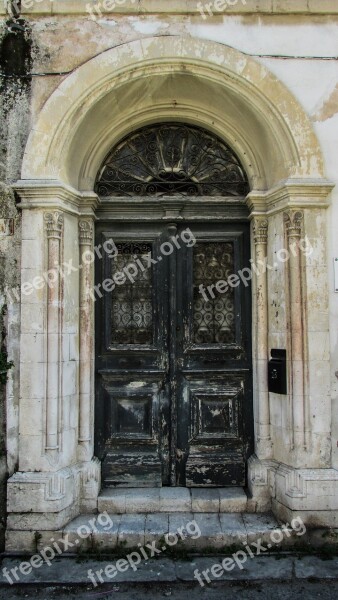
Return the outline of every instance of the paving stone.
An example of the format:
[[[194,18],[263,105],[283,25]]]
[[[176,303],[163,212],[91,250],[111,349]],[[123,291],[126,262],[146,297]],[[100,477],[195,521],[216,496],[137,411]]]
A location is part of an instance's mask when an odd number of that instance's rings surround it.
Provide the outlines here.
[[[233,555],[218,557],[198,557],[190,562],[185,562],[181,561],[176,564],[176,574],[178,579],[184,581],[199,581],[201,587],[206,587],[209,583],[203,573],[204,572],[211,582],[229,580],[269,580],[274,579],[286,581],[292,579],[293,573],[293,558],[285,558],[278,560],[274,557],[254,558],[246,557],[242,554],[234,553]],[[201,583],[195,575],[196,569],[200,577]]]
[[[313,577],[321,579],[338,579],[338,558],[333,558],[329,560],[325,560],[312,556],[304,556],[294,560],[295,568],[295,577],[301,579],[305,579],[309,577]]]
[[[245,512],[247,505],[248,500],[246,494],[242,488],[219,488],[220,504],[220,512],[235,513]]]
[[[219,491],[216,487],[215,489],[191,488],[191,493],[192,513],[206,513],[219,512],[220,506],[220,500]]]
[[[104,489],[100,494],[98,498],[98,509],[99,513],[106,512],[114,514],[122,514],[126,512],[126,500],[125,489]]]
[[[101,578],[105,584],[111,582],[118,583],[143,583],[155,581],[168,582],[176,581],[175,564],[169,559],[162,559],[146,560],[142,559],[139,552],[139,559],[134,552],[130,553],[126,552],[126,557],[114,558],[109,562],[104,561],[92,566],[92,564],[88,565],[86,569],[91,568],[94,574],[95,581],[102,583]],[[93,588],[99,590],[100,588],[93,584]],[[96,565],[99,569],[94,569]],[[97,575],[100,570],[100,576]]]
[[[37,551],[43,550],[45,548],[51,545],[52,541],[52,539],[56,541],[55,542],[59,544],[59,540],[64,540],[63,539],[63,533],[62,529],[57,531],[40,531],[38,537],[36,541],[37,541],[36,547]],[[60,546],[63,547],[63,542],[61,541]]]
[[[113,525],[102,524],[101,520],[96,520],[94,528],[93,537],[93,550],[96,551],[112,550],[117,547],[118,539],[118,533],[122,516],[123,515],[109,515]]]
[[[242,515],[237,513],[233,514],[229,513],[220,513],[220,522],[222,530],[224,542],[225,546],[229,546],[241,544],[247,540],[247,531],[243,519]]]
[[[199,528],[201,534],[200,537],[190,541],[190,545],[195,548],[212,548],[219,549],[224,547],[224,537],[221,526],[219,513],[214,514],[194,513],[194,518]]]
[[[191,548],[193,545],[192,534],[195,538],[196,532],[198,535],[198,530],[193,523],[195,518],[193,513],[186,512],[184,513],[169,513],[169,545],[174,546],[178,544],[182,546],[183,545],[187,548]],[[187,529],[187,525],[191,531],[190,535]],[[175,543],[175,536],[176,538],[176,544]]]
[[[126,500],[125,505],[125,509],[126,513],[154,513],[159,512],[160,508],[160,488],[146,488],[142,489],[129,489],[125,491],[125,496]]]
[[[161,512],[191,512],[191,494],[189,488],[178,487],[174,488],[164,487],[160,489],[160,508]]]
[[[169,531],[169,515],[164,513],[159,513],[152,515],[147,515],[145,523],[145,542],[156,540],[157,541],[161,540]]]
[[[191,494],[189,489],[185,488],[145,488],[141,489],[131,488],[107,489],[102,491],[98,500],[98,508],[99,512],[108,512],[116,514],[135,513],[179,512],[191,511]],[[206,503],[204,512],[213,512],[213,508],[208,509]],[[206,492],[209,490],[202,490]]]
[[[280,530],[280,527],[273,515],[267,514],[242,514],[247,533],[247,539],[248,543],[255,542],[259,539],[265,545],[270,548],[276,547],[280,544],[276,543],[277,535],[275,540],[271,536],[272,533]]]
[[[144,545],[145,539],[145,523],[146,515],[142,514],[126,514],[121,516],[118,534],[118,543],[122,545],[127,548],[135,547],[139,544]]]
[[[72,545],[64,551],[66,552],[73,553],[79,551],[88,551],[92,549],[94,525],[96,521],[96,515],[82,515],[71,521],[63,530],[63,537],[67,539]]]
[[[89,569],[94,575],[95,582],[100,583],[100,578],[96,574],[99,572],[104,582],[114,581],[115,582],[137,582],[142,583],[150,581],[176,581],[175,562],[166,558],[155,560],[140,560],[139,564],[135,565],[133,569],[128,559],[128,551],[125,558],[114,558],[108,561],[98,561],[91,558],[83,558],[80,563],[76,559],[70,558],[59,558],[52,561],[50,566],[45,564],[39,568],[32,569],[28,575],[23,575],[18,569],[16,572],[20,580],[15,583],[26,584],[56,584],[75,585],[85,583],[90,584],[91,580],[88,575]],[[3,569],[7,568],[9,575],[14,583],[15,579],[10,570],[21,565],[20,559],[4,559],[0,571],[0,585],[6,583],[10,583],[3,573]],[[127,570],[121,572],[117,570],[114,577],[109,577],[104,573],[107,566],[116,566],[119,559],[128,562],[128,567],[123,563],[119,564]],[[93,588],[99,590],[99,584],[96,588],[93,583]],[[112,574],[113,569],[109,570]],[[130,561],[133,562],[133,556]]]

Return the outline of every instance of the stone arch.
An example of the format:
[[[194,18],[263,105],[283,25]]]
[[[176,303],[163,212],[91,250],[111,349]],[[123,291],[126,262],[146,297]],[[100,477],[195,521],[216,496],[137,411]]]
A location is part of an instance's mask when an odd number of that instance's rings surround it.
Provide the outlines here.
[[[97,171],[104,157],[113,145],[135,128],[165,120],[172,120],[201,125],[223,138],[236,152],[247,172],[252,190],[265,190],[275,186],[280,181],[292,178],[321,178],[323,174],[323,162],[319,145],[309,119],[302,107],[282,83],[264,67],[251,58],[232,48],[213,42],[176,36],[167,36],[134,41],[109,50],[92,59],[77,69],[63,81],[46,102],[29,137],[22,167],[22,179],[39,180],[57,180],[83,192],[92,190]]]

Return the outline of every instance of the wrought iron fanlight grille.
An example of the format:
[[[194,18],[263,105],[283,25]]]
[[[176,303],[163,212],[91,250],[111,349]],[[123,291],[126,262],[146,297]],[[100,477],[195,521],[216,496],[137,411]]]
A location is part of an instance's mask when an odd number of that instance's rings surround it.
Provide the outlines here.
[[[249,191],[247,176],[238,159],[230,147],[217,137],[204,129],[175,123],[167,123],[143,128],[130,135],[120,142],[107,157],[101,169],[94,190],[101,196],[170,196],[174,195],[193,196],[245,196]]]

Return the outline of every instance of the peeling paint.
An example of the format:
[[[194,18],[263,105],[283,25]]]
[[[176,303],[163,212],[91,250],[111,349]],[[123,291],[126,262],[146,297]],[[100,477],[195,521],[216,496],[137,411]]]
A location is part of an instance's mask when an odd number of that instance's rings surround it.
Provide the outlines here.
[[[324,100],[323,100],[321,108],[317,110],[313,117],[314,121],[321,122],[327,121],[335,116],[338,112],[338,82],[335,87],[331,92],[329,96]]]

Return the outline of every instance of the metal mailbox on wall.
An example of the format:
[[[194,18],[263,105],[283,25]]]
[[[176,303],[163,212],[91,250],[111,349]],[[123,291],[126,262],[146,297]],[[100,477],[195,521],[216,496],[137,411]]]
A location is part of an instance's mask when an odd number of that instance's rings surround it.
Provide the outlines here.
[[[268,388],[269,392],[280,394],[287,394],[287,379],[286,356],[286,350],[272,349],[271,352],[271,357],[268,363]]]

